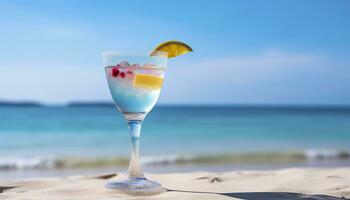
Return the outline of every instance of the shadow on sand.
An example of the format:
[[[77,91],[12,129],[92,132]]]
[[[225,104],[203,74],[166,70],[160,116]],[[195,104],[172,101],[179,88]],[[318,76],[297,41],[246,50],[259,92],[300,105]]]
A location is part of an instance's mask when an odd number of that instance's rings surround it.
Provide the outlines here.
[[[184,192],[189,193],[210,194],[214,194],[227,196],[246,200],[350,200],[348,199],[343,197],[341,198],[332,196],[324,195],[311,195],[299,193],[283,192],[238,192],[226,193],[204,192],[196,191],[176,190],[168,189],[168,192]]]
[[[0,193],[2,193],[6,190],[8,190],[16,187],[12,186],[0,186]]]

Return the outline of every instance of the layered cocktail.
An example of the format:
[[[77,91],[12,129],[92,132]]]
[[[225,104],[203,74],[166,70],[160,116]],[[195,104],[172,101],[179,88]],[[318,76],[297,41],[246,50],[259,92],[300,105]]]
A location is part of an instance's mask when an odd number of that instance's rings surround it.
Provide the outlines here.
[[[130,65],[127,61],[123,61],[114,66],[110,66],[106,67],[106,72],[108,83],[112,97],[120,111],[124,113],[142,113],[146,114],[151,110],[157,101],[162,85],[164,76],[164,72],[166,65],[165,59],[163,62],[154,64],[146,63],[141,65],[136,63]]]
[[[183,43],[175,41],[170,41],[160,45],[150,55],[127,55],[109,51],[103,53],[103,58],[107,80],[111,95],[117,107],[123,114],[128,123],[130,131],[132,150],[127,179],[118,181],[113,181],[106,184],[106,187],[112,189],[132,195],[152,195],[167,191],[159,183],[146,179],[141,169],[139,162],[139,141],[141,129],[141,125],[145,117],[155,105],[159,96],[163,83],[164,75],[167,65],[168,58],[183,54],[192,50],[190,47]]]

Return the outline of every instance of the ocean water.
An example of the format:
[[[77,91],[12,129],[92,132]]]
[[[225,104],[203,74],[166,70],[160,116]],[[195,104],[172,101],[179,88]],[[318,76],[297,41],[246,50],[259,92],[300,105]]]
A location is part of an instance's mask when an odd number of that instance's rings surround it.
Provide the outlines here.
[[[312,160],[317,160],[321,163],[341,163],[349,166],[350,154],[350,108],[302,107],[275,107],[229,106],[156,106],[146,118],[143,124],[141,136],[141,156],[143,165],[157,165],[186,164],[209,165],[217,163],[231,166],[237,164],[256,163],[308,163]],[[46,107],[30,107],[1,106],[0,111],[0,170],[23,169],[98,167],[125,166],[128,160],[130,145],[127,125],[122,115],[116,108],[109,106]]]

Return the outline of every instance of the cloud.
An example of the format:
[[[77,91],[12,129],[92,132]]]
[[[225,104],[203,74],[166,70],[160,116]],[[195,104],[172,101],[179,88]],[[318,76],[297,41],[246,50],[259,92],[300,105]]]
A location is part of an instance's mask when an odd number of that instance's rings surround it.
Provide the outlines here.
[[[326,56],[304,53],[292,53],[283,51],[276,49],[268,49],[258,54],[209,59],[188,63],[177,63],[175,64],[183,67],[172,66],[168,67],[165,91],[161,99],[163,102],[182,103],[193,103],[197,102],[206,103],[302,103],[323,102],[327,103],[333,100],[345,102],[349,101],[350,97],[346,95],[344,89],[340,89],[342,84],[350,84],[349,75],[341,74],[339,77],[339,71],[344,61],[335,61]]]
[[[274,49],[269,49],[258,54],[239,56],[231,56],[223,58],[204,59],[195,61],[186,61],[189,59],[175,59],[170,62],[166,73],[165,82],[159,102],[164,103],[181,103],[185,104],[192,103],[212,104],[219,103],[350,103],[350,96],[345,85],[350,85],[350,69],[346,67],[349,62],[339,61],[323,56],[304,53],[291,53]],[[65,103],[69,101],[93,101],[97,100],[106,101],[111,101],[111,99],[106,82],[103,68],[94,66],[83,66],[62,64],[51,64],[47,66],[43,63],[32,64],[27,68],[20,67],[28,64],[17,64],[1,68],[0,81],[0,99],[17,100],[35,100],[50,103]]]
[[[27,67],[27,68],[11,66],[1,70],[0,81],[0,99],[15,100],[29,100],[38,101],[51,104],[61,104],[70,101],[76,101],[80,100],[84,101],[105,100],[110,100],[107,83],[106,82],[103,67],[98,67],[94,68],[90,67],[84,67],[52,65],[48,66],[39,65],[35,67]]]
[[[309,54],[297,53],[286,53],[276,49],[268,49],[262,53],[255,55],[237,56],[233,56],[226,58],[213,59],[200,62],[201,66],[206,65],[212,66],[213,64],[227,67],[227,66],[235,68],[254,68],[256,69],[261,68],[265,68],[285,67],[299,65],[318,63],[322,62],[324,60],[319,56]]]
[[[248,84],[255,83],[266,80],[266,78],[272,78],[277,74],[281,74],[296,70],[305,69],[316,65],[320,65],[326,61],[320,56],[302,53],[286,53],[282,51],[274,49],[268,49],[261,53],[255,55],[233,56],[222,58],[207,59],[195,62],[187,63],[180,63],[176,64],[183,67],[180,68],[175,66],[169,67],[168,75],[175,79],[174,82],[190,83],[194,85],[210,84],[218,85],[222,84],[237,85],[248,83]]]

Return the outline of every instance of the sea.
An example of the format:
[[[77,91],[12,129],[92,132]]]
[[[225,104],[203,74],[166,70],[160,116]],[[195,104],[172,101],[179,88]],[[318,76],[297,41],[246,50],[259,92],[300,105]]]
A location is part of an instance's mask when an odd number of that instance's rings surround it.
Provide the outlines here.
[[[191,171],[195,170],[218,171],[250,169],[254,170],[290,167],[335,167],[350,166],[350,107],[298,106],[293,106],[211,105],[157,105],[147,116],[143,123],[141,137],[141,163],[147,171],[155,173]],[[26,176],[59,175],[65,175],[69,172],[89,170],[111,171],[126,170],[130,148],[130,138],[127,124],[122,115],[112,104],[73,104],[65,106],[35,106],[27,105],[23,106],[5,105],[0,106],[0,178],[9,178]]]

